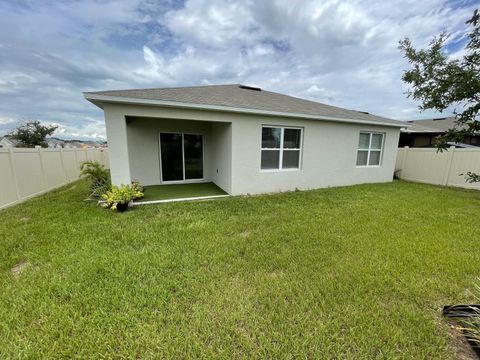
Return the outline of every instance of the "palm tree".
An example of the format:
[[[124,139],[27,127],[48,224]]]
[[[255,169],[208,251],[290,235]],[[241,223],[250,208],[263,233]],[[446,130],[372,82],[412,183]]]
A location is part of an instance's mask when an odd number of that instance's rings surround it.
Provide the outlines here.
[[[109,190],[111,186],[109,169],[107,169],[97,161],[86,161],[81,164],[81,176],[89,181],[91,194],[90,192],[89,198],[100,198],[102,194]]]

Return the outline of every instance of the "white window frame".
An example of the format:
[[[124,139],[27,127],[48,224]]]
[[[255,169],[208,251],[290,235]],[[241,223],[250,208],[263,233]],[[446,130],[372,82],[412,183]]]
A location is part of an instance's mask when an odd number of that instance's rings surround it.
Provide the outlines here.
[[[365,165],[357,165],[355,166],[360,168],[371,167],[381,167],[383,162],[383,157],[385,138],[385,133],[383,132],[365,131],[360,131],[359,136],[360,139],[361,134],[368,134],[369,136],[369,144],[368,148],[363,148],[357,147],[355,163],[357,163],[358,159],[358,155],[359,151],[367,151],[367,164]],[[382,139],[381,148],[379,149],[372,149],[372,139],[374,134],[377,135],[382,135]],[[380,151],[379,161],[379,165],[370,165],[370,155],[371,151],[376,151],[376,152]]]
[[[263,172],[298,171],[302,170],[303,145],[303,128],[301,127],[284,126],[274,125],[268,125],[266,124],[261,127],[262,130],[260,136],[261,145],[260,158],[260,171]],[[265,148],[262,146],[263,138],[263,128],[278,128],[281,130],[280,143],[280,148]],[[275,169],[262,169],[261,164],[261,157],[263,151],[280,151],[279,158],[279,167]],[[284,133],[285,129],[291,129],[300,130],[300,141],[299,148],[284,148]],[[299,151],[299,164],[298,168],[283,168],[283,151]]]

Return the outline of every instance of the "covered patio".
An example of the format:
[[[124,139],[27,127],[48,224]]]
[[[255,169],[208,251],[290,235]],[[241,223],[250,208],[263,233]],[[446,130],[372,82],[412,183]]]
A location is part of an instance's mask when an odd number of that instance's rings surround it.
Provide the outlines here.
[[[128,161],[130,179],[139,181],[144,186],[200,183],[207,183],[212,182],[228,193],[231,170],[230,151],[231,147],[230,132],[230,124],[225,122],[217,122],[143,117],[127,116],[126,120]]]

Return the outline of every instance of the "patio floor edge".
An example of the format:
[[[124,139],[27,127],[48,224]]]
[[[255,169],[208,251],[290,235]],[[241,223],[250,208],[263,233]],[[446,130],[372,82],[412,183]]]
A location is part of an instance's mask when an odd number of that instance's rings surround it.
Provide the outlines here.
[[[164,199],[160,200],[140,201],[136,201],[132,202],[131,206],[136,206],[154,204],[166,203],[175,202],[189,201],[200,200],[205,200],[221,198],[228,197],[232,196],[227,194],[225,195],[216,195],[206,196],[192,197],[184,198]]]

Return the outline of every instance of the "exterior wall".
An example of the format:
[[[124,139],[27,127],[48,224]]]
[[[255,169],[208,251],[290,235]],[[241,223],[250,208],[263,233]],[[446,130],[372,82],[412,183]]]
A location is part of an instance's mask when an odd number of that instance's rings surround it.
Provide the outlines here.
[[[215,159],[213,150],[214,144],[214,140],[210,123],[206,122],[182,120],[177,120],[157,118],[149,118],[127,117],[127,131],[130,172],[132,179],[137,180],[144,185],[156,185],[161,183],[160,159],[159,144],[159,132],[173,132],[202,134],[204,137],[204,181],[213,181],[212,175]]]
[[[131,180],[127,139],[127,131],[125,114],[120,107],[108,105],[105,105],[104,109],[107,138],[110,152],[110,166],[112,183],[116,185],[130,184]]]
[[[260,119],[247,119],[236,121],[233,125],[233,185],[232,194],[253,194],[301,189],[308,189],[365,183],[386,182],[392,181],[395,163],[399,133],[398,128],[351,124],[321,121],[300,121],[295,119],[267,118]],[[261,151],[261,131],[262,125],[294,126],[303,128],[303,148],[300,170],[276,171],[260,171]],[[360,131],[373,131],[386,133],[382,163],[380,167],[356,167],[356,161],[358,144]]]
[[[212,141],[213,147],[212,156],[213,154],[212,163],[212,179],[214,183],[228,193],[231,193],[232,189],[232,127],[231,123],[212,123]]]
[[[146,184],[153,184],[155,179],[159,180],[158,135],[160,123],[170,126],[173,131],[180,131],[181,120],[210,122],[210,137],[209,152],[205,154],[209,174],[207,178],[232,195],[261,193],[357,184],[362,183],[387,182],[392,181],[400,130],[394,127],[334,122],[292,119],[284,117],[271,117],[262,115],[229,113],[138,105],[109,104],[104,106],[107,122],[107,133],[111,156],[112,179],[114,183],[128,175],[128,180],[135,178]],[[276,125],[304,127],[301,169],[296,171],[261,172],[260,168],[261,150],[261,125]],[[382,163],[381,167],[356,167],[357,150],[360,131],[374,131],[386,133]],[[126,124],[124,130],[122,123],[126,117],[147,117],[154,118],[150,125],[134,125],[134,122]],[[114,147],[121,150],[121,155],[113,156]],[[126,160],[119,160],[123,156],[131,157]],[[114,130],[114,136],[110,137],[110,129]],[[116,166],[129,168],[114,170]],[[128,143],[123,134],[128,132]],[[112,121],[121,122],[117,127]],[[114,177],[114,172],[123,175]]]
[[[424,147],[431,146],[434,140],[434,138],[438,135],[422,135],[424,134],[415,136],[413,146],[416,147]]]

